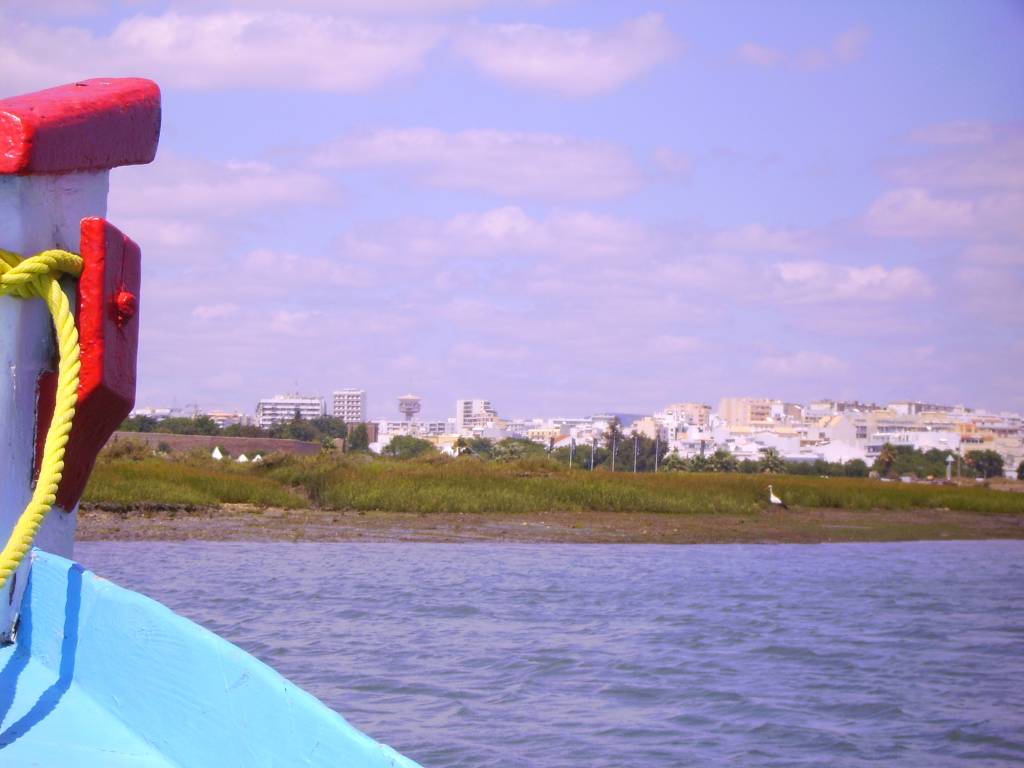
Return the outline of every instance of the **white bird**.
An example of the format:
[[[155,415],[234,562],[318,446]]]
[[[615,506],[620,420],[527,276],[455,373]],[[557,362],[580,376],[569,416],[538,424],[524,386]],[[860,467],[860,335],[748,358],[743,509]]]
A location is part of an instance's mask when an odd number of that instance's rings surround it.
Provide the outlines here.
[[[774,493],[772,489],[772,485],[768,485],[769,495],[769,499],[771,504],[775,506],[780,506],[784,509],[788,510],[788,506],[778,497]]]

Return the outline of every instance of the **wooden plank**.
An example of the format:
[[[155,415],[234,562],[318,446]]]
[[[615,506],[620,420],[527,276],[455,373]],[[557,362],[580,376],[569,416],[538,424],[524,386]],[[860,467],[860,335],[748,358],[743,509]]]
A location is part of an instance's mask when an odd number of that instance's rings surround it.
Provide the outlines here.
[[[0,100],[0,174],[55,174],[89,170],[102,170],[124,165],[150,163],[155,156],[159,136],[161,113],[159,87],[151,81],[137,77],[87,80],[11,98]]]
[[[80,251],[84,264],[77,291],[76,322],[79,332],[81,366],[75,416],[65,453],[63,474],[56,496],[57,506],[68,511],[76,506],[86,485],[99,452],[116,429],[130,413],[135,401],[138,334],[138,303],[141,275],[141,255],[139,246],[102,218],[90,217],[82,220]],[[36,474],[41,463],[46,434],[51,423],[55,398],[56,374],[49,370],[39,379],[36,439]]]

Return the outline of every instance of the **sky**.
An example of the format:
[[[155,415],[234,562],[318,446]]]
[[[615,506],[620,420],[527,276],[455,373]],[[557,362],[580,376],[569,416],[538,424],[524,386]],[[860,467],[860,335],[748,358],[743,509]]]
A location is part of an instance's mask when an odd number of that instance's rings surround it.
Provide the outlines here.
[[[258,398],[295,390],[325,395],[344,386],[366,389],[371,417],[399,418],[396,397],[410,390],[423,397],[423,417],[452,417],[456,398],[489,398],[502,416],[580,416],[606,411],[645,413],[679,401],[717,402],[725,396],[766,396],[797,402],[829,397],[885,402],[902,398],[1024,412],[1024,4],[1013,0],[630,2],[439,0],[46,0],[0,4],[0,96],[98,76],[150,76],[163,88],[163,133],[156,163],[112,171],[109,219],[143,246],[139,405],[254,410]]]

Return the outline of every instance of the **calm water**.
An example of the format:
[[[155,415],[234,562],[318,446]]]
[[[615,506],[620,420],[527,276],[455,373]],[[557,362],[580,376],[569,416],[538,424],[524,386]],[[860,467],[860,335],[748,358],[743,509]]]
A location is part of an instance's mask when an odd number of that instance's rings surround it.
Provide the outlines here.
[[[732,546],[200,543],[81,543],[77,558],[104,576],[144,592],[241,645],[319,697],[357,726],[429,767],[460,766],[902,765],[1004,765],[1024,760],[1024,542],[949,542],[895,544]]]

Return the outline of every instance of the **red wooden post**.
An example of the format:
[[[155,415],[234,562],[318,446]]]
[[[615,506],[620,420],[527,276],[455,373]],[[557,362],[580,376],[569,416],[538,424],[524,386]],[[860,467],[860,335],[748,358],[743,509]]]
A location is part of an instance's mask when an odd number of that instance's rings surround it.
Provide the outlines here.
[[[80,336],[81,368],[76,416],[67,449],[63,476],[56,505],[69,512],[79,499],[99,450],[134,405],[140,283],[140,252],[137,245],[98,215],[81,219],[81,243],[39,242],[32,229],[46,229],[46,218],[58,215],[54,212],[24,210],[13,214],[19,220],[39,218],[43,226],[24,225],[21,240],[31,241],[31,248],[64,247],[79,251],[85,263],[76,291],[76,318]],[[160,90],[154,82],[135,78],[88,80],[11,98],[0,100],[0,174],[20,177],[76,175],[103,172],[120,165],[148,163],[155,157],[160,129]],[[53,410],[56,360],[38,375],[37,464]],[[105,214],[105,198],[91,202],[95,214]]]

